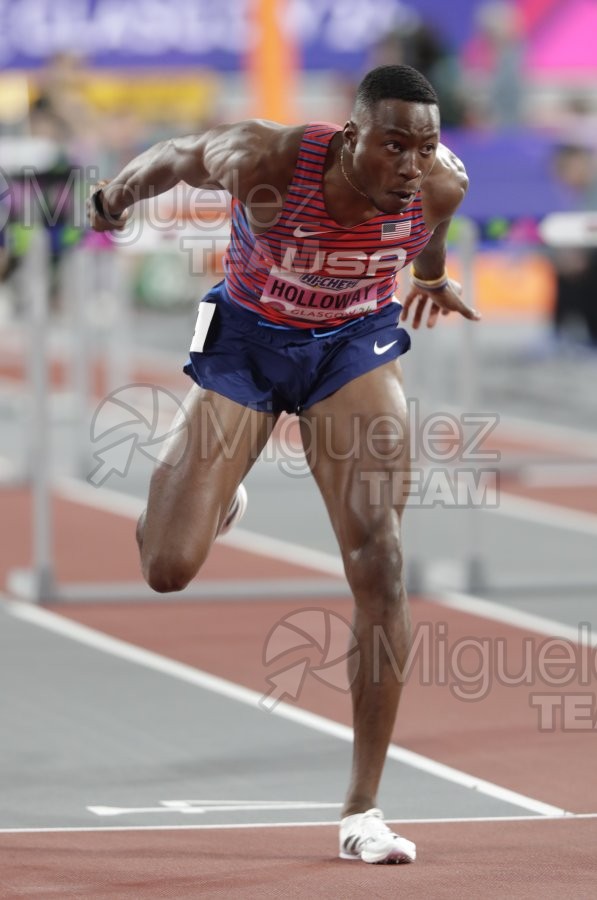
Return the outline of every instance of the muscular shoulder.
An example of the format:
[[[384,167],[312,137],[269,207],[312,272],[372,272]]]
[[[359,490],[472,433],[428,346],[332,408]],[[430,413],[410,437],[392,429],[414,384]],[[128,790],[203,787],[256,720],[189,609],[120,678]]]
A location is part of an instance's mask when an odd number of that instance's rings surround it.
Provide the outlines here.
[[[232,125],[221,126],[213,130],[206,141],[204,152],[205,165],[214,180],[244,203],[258,191],[271,189],[284,195],[293,175],[305,126],[289,127],[265,120],[248,120]]]
[[[461,160],[444,145],[440,144],[437,151],[436,161],[433,168],[423,183],[422,193],[425,219],[429,227],[433,227],[440,222],[451,217],[455,212],[462,201],[468,188],[468,179],[465,168]]]

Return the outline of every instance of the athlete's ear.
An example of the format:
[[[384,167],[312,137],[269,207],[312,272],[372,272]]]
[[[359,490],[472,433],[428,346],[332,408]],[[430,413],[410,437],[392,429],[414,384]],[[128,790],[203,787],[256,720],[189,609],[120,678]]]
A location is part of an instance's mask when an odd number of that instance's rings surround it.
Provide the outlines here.
[[[354,121],[350,120],[345,125],[343,129],[344,140],[350,152],[354,153],[356,146],[358,134],[358,127]]]

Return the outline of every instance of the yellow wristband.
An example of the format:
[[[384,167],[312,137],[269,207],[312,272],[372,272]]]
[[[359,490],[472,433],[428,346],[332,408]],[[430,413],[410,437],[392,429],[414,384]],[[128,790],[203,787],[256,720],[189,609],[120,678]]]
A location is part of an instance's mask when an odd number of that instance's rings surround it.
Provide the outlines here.
[[[446,287],[449,283],[449,277],[447,271],[444,270],[443,275],[437,279],[427,280],[420,278],[416,273],[413,266],[411,272],[411,279],[414,285],[426,291],[439,291]]]

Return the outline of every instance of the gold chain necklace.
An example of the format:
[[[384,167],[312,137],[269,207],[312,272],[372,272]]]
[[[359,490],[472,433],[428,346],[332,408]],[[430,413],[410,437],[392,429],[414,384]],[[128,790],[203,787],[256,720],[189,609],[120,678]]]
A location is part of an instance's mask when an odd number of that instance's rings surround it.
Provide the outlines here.
[[[346,171],[344,164],[344,155],[345,145],[343,145],[341,151],[341,155],[340,160],[341,164],[341,168],[343,175],[347,182],[354,190],[371,203],[370,198],[353,183],[349,177]]]

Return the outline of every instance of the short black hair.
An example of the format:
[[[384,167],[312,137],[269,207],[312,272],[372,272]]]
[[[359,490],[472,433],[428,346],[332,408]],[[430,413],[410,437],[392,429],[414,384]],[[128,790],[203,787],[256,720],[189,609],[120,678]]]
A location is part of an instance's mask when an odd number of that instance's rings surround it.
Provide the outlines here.
[[[407,65],[383,65],[372,70],[367,73],[357,88],[355,100],[355,106],[362,106],[369,109],[382,100],[393,99],[430,104],[439,104],[438,97],[432,85],[417,69]]]

